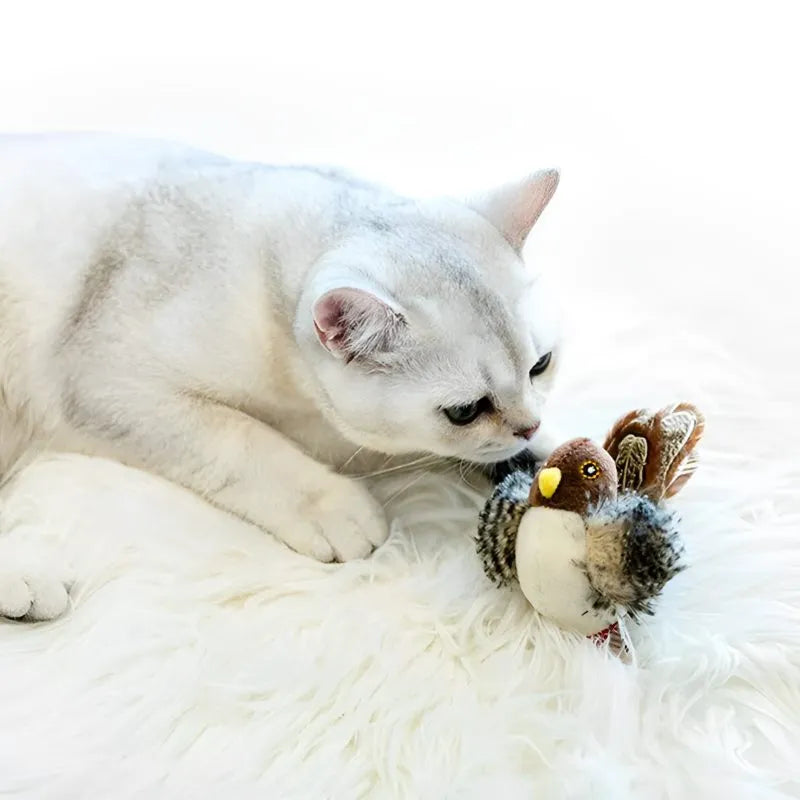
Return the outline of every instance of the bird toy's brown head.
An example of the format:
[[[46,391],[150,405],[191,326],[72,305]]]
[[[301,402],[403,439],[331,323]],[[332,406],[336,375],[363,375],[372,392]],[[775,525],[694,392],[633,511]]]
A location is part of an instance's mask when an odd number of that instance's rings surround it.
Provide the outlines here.
[[[569,441],[554,450],[534,479],[530,492],[529,501],[531,505],[575,512],[582,516],[591,508],[597,508],[603,501],[615,499],[617,492],[617,471],[613,458],[602,448],[586,437]]]

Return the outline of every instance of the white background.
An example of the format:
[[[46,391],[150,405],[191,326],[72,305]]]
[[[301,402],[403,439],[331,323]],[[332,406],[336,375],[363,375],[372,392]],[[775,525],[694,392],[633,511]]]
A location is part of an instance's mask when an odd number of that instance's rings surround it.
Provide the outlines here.
[[[276,162],[326,162],[342,165],[410,192],[464,193],[543,166],[558,165],[563,172],[561,189],[530,244],[530,257],[568,289],[586,299],[602,289],[602,313],[622,314],[627,303],[668,308],[677,331],[706,334],[781,397],[800,398],[795,300],[800,253],[798,232],[800,169],[800,59],[793,2],[561,3],[486,2],[468,10],[467,3],[239,3],[6,3],[0,33],[0,131],[110,129],[181,140],[236,156]],[[616,307],[614,297],[631,297]]]
[[[46,532],[69,530],[65,545],[90,574],[62,626],[0,626],[0,792],[26,798],[356,796],[382,777],[407,797],[708,797],[767,798],[796,789],[800,471],[798,424],[800,335],[797,319],[800,199],[800,29],[789,3],[696,0],[484,3],[347,2],[176,3],[0,1],[0,130],[106,129],[177,139],[249,159],[335,162],[408,191],[461,193],[543,166],[560,165],[563,184],[530,240],[529,258],[563,286],[579,350],[571,402],[585,416],[577,433],[602,432],[619,410],[687,397],[709,414],[701,468],[681,498],[691,565],[642,637],[644,669],[630,670],[556,637],[480,579],[465,532],[474,530],[474,510],[455,507],[455,492],[400,493],[397,512],[409,526],[371,559],[333,570],[276,552],[273,543],[182,493],[100,461],[40,462],[2,511]],[[638,372],[637,341],[616,335],[620,322],[653,309],[651,326],[633,325],[647,367]]]

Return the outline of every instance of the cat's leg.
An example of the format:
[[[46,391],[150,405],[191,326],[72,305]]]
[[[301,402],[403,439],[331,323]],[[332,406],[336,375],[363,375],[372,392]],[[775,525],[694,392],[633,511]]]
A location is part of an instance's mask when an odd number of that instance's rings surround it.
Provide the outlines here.
[[[192,490],[214,504],[270,532],[294,550],[323,561],[342,561],[364,557],[387,538],[388,529],[383,509],[362,484],[333,472],[301,451],[294,443],[268,426],[235,409],[201,396],[185,394],[166,394],[153,406],[142,407],[141,398],[112,406],[82,398],[70,420],[76,428],[109,439],[119,459],[150,470]]]

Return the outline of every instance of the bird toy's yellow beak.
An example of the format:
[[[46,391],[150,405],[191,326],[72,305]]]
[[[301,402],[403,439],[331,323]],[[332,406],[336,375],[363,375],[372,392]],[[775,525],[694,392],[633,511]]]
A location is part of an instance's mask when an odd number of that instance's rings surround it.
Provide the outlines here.
[[[538,484],[540,493],[545,499],[549,499],[553,496],[561,481],[562,475],[561,470],[555,467],[541,469],[538,475]]]

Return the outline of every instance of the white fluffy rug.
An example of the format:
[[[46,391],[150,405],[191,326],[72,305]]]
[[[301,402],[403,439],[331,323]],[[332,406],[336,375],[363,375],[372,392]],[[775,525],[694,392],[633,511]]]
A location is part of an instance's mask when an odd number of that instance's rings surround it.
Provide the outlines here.
[[[495,590],[484,578],[471,541],[480,496],[447,477],[400,477],[384,489],[396,524],[389,542],[371,560],[338,566],[309,562],[171,485],[106,462],[72,457],[47,457],[28,469],[3,503],[4,518],[30,527],[30,534],[56,537],[81,570],[72,612],[57,624],[0,624],[0,795],[83,800],[139,798],[614,798],[778,798],[800,794],[800,504],[797,421],[788,398],[768,399],[767,389],[717,345],[685,332],[659,336],[656,321],[601,326],[587,309],[581,316],[554,409],[569,436],[581,432],[599,436],[613,419],[631,407],[688,398],[709,415],[702,468],[679,497],[691,567],[669,586],[657,616],[635,632],[635,663],[628,666],[588,641],[562,635],[536,617],[516,592]]]

